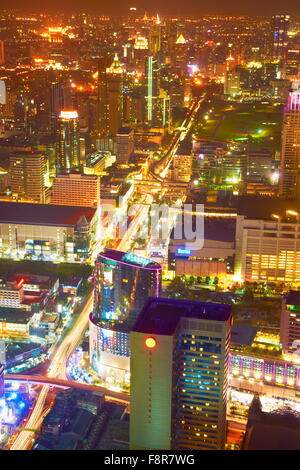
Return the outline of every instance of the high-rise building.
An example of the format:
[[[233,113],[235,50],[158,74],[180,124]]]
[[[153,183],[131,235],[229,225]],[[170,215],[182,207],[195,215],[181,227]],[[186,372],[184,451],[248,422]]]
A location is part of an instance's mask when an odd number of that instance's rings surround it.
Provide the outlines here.
[[[285,59],[286,55],[286,50],[288,42],[288,32],[289,28],[290,16],[288,15],[272,15],[272,33],[273,53],[272,51],[273,59],[276,60],[281,61]]]
[[[77,168],[79,164],[79,121],[78,112],[74,110],[61,110],[58,121],[59,142],[58,155],[57,168],[59,172],[69,171],[74,168]]]
[[[297,235],[300,231],[299,210],[299,199],[294,200],[268,197],[251,196],[240,198],[239,205],[237,210],[236,237],[235,274],[236,278],[252,282],[269,282],[286,283],[290,285],[300,282],[300,242]]]
[[[298,80],[300,77],[300,43],[299,39],[297,44],[289,44],[287,48],[286,58],[285,65],[285,77],[290,79],[293,80]]]
[[[280,195],[288,197],[296,197],[300,196],[300,81],[294,83],[294,88],[290,91],[284,111],[284,117],[282,139],[281,165],[280,176]]]
[[[230,333],[232,321],[230,305],[150,298],[146,304],[133,327],[130,338],[131,344],[131,383],[130,448],[136,450],[151,449],[162,450],[175,449],[204,450],[223,449],[225,444],[226,422],[226,411]]]
[[[147,121],[151,123],[154,118],[155,110],[156,100],[159,94],[159,90],[160,70],[156,59],[151,55],[147,57],[146,66],[146,117]]]
[[[60,83],[52,83],[50,90],[50,111],[51,125],[53,130],[56,131],[57,120],[62,110],[69,109],[71,102],[71,94],[67,87],[65,83],[58,82]]]
[[[155,55],[156,54],[161,50],[161,22],[159,17],[158,14],[154,25],[150,27],[149,32],[149,47],[151,54]]]
[[[100,202],[100,177],[96,175],[83,175],[79,173],[70,173],[68,174],[60,174],[56,176],[53,182],[50,203],[59,205],[76,206],[97,207]]]
[[[45,187],[48,171],[48,162],[43,153],[34,151],[16,151],[10,155],[9,159],[10,165],[10,185],[13,192],[18,193],[19,197],[27,198],[33,201],[43,203],[45,202]]]
[[[290,356],[290,359],[300,359],[300,291],[291,291],[283,297],[282,306],[280,328],[280,340],[282,347],[283,352],[287,357]]]
[[[239,95],[241,91],[240,82],[240,72],[237,70],[228,69],[225,74],[224,90],[224,94],[226,95],[233,96],[233,97]]]
[[[113,62],[110,67],[106,67],[106,59],[102,58],[99,65],[98,78],[98,132],[100,136],[115,136],[121,124],[122,114],[122,99],[123,77],[123,69],[121,65],[117,54],[115,54]]]
[[[118,131],[116,140],[117,142],[117,163],[123,164],[127,164],[134,150],[134,132],[133,128],[122,126]]]
[[[159,296],[161,281],[161,266],[149,259],[138,256],[132,253],[127,253],[115,250],[106,249],[97,259],[94,275],[94,307],[90,319],[90,359],[92,368],[97,372],[103,381],[110,381],[122,387],[125,384],[129,385],[129,359],[130,355],[129,338],[130,331],[146,300],[150,296]]]

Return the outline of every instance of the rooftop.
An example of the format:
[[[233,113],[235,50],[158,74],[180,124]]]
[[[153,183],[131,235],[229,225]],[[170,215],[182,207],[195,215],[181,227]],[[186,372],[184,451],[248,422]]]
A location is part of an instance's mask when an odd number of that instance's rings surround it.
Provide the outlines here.
[[[256,219],[271,220],[269,219],[275,220],[272,216],[273,213],[284,219],[286,218],[286,211],[291,210],[300,213],[300,199],[284,199],[276,197],[268,196],[254,196],[240,196],[238,199],[238,209],[237,211],[238,215],[243,215],[247,218]],[[295,222],[295,216],[291,219]]]
[[[0,322],[5,322],[23,324],[27,324],[30,320],[32,316],[32,313],[28,311],[19,309],[17,308],[4,307],[0,307]]]
[[[7,202],[0,201],[0,223],[12,223],[34,225],[65,226],[70,226],[74,227],[82,216],[84,216],[89,223],[94,216],[96,211],[95,208],[71,206],[56,205]]]
[[[297,291],[291,290],[288,294],[286,298],[286,304],[289,305],[293,305],[300,306],[300,291]]]
[[[203,302],[199,302],[184,300],[177,300],[161,298],[149,298],[142,311],[136,321],[132,329],[135,332],[165,335],[172,335],[176,328],[180,318],[184,317],[223,322],[227,322],[231,316],[231,305]]]
[[[103,258],[107,260],[115,261],[124,264],[141,267],[148,269],[160,270],[162,269],[160,264],[155,262],[150,259],[139,256],[133,253],[129,253],[117,250],[110,249],[106,249],[103,253],[100,254],[98,259],[100,260]]]

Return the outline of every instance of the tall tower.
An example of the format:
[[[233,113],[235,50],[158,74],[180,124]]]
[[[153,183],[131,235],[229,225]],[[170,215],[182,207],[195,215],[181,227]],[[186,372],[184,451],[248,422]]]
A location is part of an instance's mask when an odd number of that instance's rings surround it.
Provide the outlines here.
[[[232,319],[230,305],[194,302],[182,300],[155,299],[151,298],[146,304],[133,327],[130,338],[131,350],[131,383],[130,448],[136,450],[172,450],[210,450],[223,449],[225,445],[226,419],[226,408],[228,381],[229,344]]]
[[[149,32],[149,49],[152,55],[156,55],[161,49],[161,22],[158,14],[154,25],[150,27]]]
[[[107,98],[106,115],[106,131],[109,136],[115,136],[117,133],[117,131],[121,124],[122,112],[122,98],[123,76],[123,69],[121,65],[117,54],[115,54],[114,60],[111,66],[106,69],[106,82],[107,89],[106,93]]]
[[[79,163],[79,119],[77,111],[73,110],[62,110],[59,116],[58,123],[59,140],[58,157],[57,168],[58,166],[58,172],[65,172],[78,167]]]
[[[282,61],[285,59],[288,40],[288,35],[290,16],[288,15],[272,15],[272,36],[273,50],[272,54],[274,60]]]
[[[94,273],[94,307],[90,319],[89,331],[90,335],[90,359],[92,368],[97,372],[103,381],[113,382],[121,387],[125,384],[129,385],[129,358],[130,354],[129,337],[130,331],[146,300],[150,296],[158,296],[160,292],[161,280],[161,265],[150,260],[133,254],[115,250],[107,249],[98,256]]]
[[[151,55],[147,57],[146,66],[146,110],[147,114],[146,117],[147,121],[151,123],[153,119],[154,115],[154,110],[157,98],[159,94],[159,75],[160,69],[158,65],[157,60]]]
[[[293,87],[289,94],[287,103],[284,110],[284,116],[282,140],[280,187],[280,195],[287,197],[300,197],[300,81],[294,82]]]

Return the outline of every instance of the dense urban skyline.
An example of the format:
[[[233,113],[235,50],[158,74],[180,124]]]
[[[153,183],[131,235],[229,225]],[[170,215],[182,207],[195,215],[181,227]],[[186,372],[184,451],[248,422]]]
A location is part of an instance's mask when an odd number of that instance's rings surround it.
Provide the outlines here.
[[[233,16],[241,14],[258,15],[284,14],[288,13],[296,15],[300,15],[300,8],[297,0],[288,0],[283,4],[278,0],[266,0],[263,2],[256,0],[252,1],[248,0],[243,3],[233,0],[229,3],[225,3],[221,0],[199,0],[201,1],[189,0],[185,1],[184,5],[180,2],[176,3],[170,0],[166,0],[163,4],[157,0],[150,1],[148,0],[140,0],[136,2],[116,0],[112,1],[106,0],[102,0],[99,2],[95,0],[87,0],[84,4],[79,0],[67,0],[63,5],[57,0],[53,0],[49,6],[45,5],[45,11],[56,12],[85,12],[111,14],[114,16],[121,14],[125,15],[130,7],[135,7],[139,10],[143,10],[152,13],[159,11],[163,14],[170,17],[178,15],[183,18],[190,15],[198,16],[205,14],[224,15],[228,14]],[[1,1],[3,8],[17,8],[24,11],[24,0],[13,0],[9,2],[6,0]],[[36,0],[32,0],[26,7],[26,11],[40,12],[40,3]]]
[[[0,11],[0,450],[98,450],[100,463],[151,464],[181,463],[198,465],[203,451],[300,450],[300,12],[297,4],[255,3],[222,5],[220,1],[174,3],[139,2],[138,8],[126,2],[74,2],[42,6],[33,1],[28,6],[17,2]]]

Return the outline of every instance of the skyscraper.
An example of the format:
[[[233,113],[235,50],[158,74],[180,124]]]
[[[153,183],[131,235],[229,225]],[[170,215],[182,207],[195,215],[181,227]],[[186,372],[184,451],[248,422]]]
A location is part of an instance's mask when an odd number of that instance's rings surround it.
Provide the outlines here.
[[[105,67],[106,59],[101,59],[98,74],[98,130],[99,136],[107,137],[116,135],[117,131],[121,124],[122,112],[122,97],[123,75],[123,69],[121,65],[117,54],[115,54],[114,59],[110,67]]]
[[[300,81],[293,83],[293,88],[289,94],[287,103],[284,110],[284,117],[282,139],[281,166],[280,177],[280,195],[288,197],[296,197],[300,196]]]
[[[130,449],[151,449],[162,450],[175,449],[204,450],[223,449],[225,444],[229,346],[232,319],[230,306],[219,304],[194,302],[182,300],[155,299],[151,298],[146,304],[133,327],[131,334],[131,383]]]
[[[99,255],[96,264],[94,275],[94,307],[90,319],[90,359],[92,367],[104,381],[108,379],[121,385],[129,381],[129,358],[130,354],[129,339],[129,333],[146,300],[150,296],[159,296],[161,281],[161,265],[150,260],[136,255],[115,250],[106,249],[104,253]]]
[[[285,59],[288,40],[289,21],[290,19],[289,15],[273,15],[272,18],[272,36],[273,46],[272,55],[274,60],[281,61]]]
[[[158,14],[154,25],[150,26],[149,33],[149,47],[151,54],[156,55],[161,49],[161,22],[159,17]]]
[[[119,129],[117,135],[117,163],[123,164],[127,164],[131,155],[132,155],[134,148],[134,132],[133,128],[124,126]]]
[[[59,140],[58,155],[58,159],[57,164],[58,172],[68,171],[73,168],[77,168],[79,164],[79,120],[77,111],[73,110],[62,110],[59,116],[58,123]]]
[[[16,151],[10,155],[9,159],[10,165],[10,184],[13,192],[18,193],[19,197],[24,197],[36,202],[45,203],[45,185],[48,168],[47,158],[41,152],[31,151]]]
[[[159,94],[159,78],[160,69],[158,65],[157,60],[151,55],[147,57],[146,66],[146,115],[147,121],[151,123],[154,117],[155,112],[154,111],[156,104],[156,100]]]

